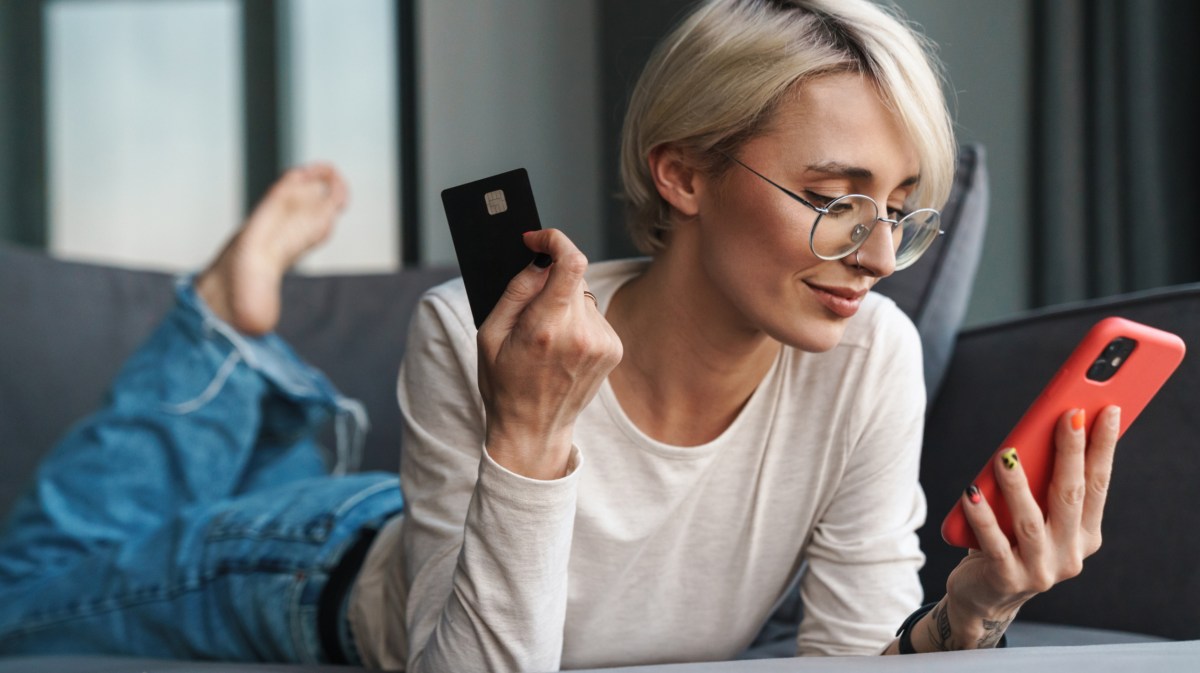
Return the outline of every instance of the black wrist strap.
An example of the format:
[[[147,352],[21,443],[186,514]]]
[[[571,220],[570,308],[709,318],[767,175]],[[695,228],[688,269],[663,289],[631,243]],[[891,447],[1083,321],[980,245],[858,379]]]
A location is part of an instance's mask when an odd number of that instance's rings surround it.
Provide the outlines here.
[[[903,655],[912,654],[916,653],[911,640],[911,630],[919,620],[931,611],[939,603],[933,602],[921,606],[906,618],[895,634],[899,637],[899,653]]]
[[[911,630],[919,620],[931,611],[939,603],[935,602],[923,605],[908,616],[899,628],[896,633],[899,638],[898,648],[900,654],[904,655],[917,653],[912,644],[911,637]],[[1005,648],[1008,646],[1006,633],[1004,634],[996,644],[995,648]]]

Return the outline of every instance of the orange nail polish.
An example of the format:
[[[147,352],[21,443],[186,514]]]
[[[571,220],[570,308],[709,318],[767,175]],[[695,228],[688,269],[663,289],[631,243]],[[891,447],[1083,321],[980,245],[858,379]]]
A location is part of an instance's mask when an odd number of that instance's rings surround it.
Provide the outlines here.
[[[1085,410],[1079,409],[1071,416],[1071,423],[1073,430],[1078,431],[1083,429],[1085,423],[1086,415]]]
[[[977,504],[982,501],[982,495],[980,490],[976,485],[972,484],[966,489],[966,494],[970,503]]]

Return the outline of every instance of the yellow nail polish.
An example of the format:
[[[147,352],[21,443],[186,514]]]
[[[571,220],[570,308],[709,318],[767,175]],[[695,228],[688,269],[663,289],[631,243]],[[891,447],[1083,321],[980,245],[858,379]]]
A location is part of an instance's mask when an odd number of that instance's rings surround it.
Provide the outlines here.
[[[1005,448],[1000,455],[1001,459],[1005,468],[1010,470],[1016,467],[1019,461],[1016,448]]]
[[[1086,413],[1084,409],[1079,409],[1071,416],[1071,423],[1073,430],[1078,431],[1083,429],[1086,418]]]

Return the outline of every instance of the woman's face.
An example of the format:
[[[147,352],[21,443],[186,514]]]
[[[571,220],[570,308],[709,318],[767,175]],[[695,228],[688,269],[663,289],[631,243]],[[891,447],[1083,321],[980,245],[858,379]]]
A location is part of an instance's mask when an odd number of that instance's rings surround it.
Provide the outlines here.
[[[733,163],[721,176],[698,178],[698,216],[694,221],[701,272],[746,323],[742,326],[804,350],[817,352],[832,349],[841,339],[847,320],[856,313],[868,289],[895,269],[891,227],[880,222],[860,250],[858,268],[854,256],[828,262],[815,256],[809,246],[809,234],[817,214],[742,166]],[[766,131],[743,145],[736,155],[743,163],[819,207],[834,198],[853,193],[868,195],[887,211],[899,210],[916,185],[919,172],[918,154],[906,133],[883,104],[869,80],[856,74],[835,74],[806,82],[780,105]]]

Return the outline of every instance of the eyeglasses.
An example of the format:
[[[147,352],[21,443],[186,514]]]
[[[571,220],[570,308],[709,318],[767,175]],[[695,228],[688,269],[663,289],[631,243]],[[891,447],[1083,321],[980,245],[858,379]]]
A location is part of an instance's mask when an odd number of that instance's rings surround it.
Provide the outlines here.
[[[940,213],[936,210],[927,208],[916,210],[893,219],[880,216],[879,206],[871,197],[860,194],[851,194],[832,199],[825,207],[819,207],[763,175],[733,156],[724,154],[728,158],[818,214],[809,235],[810,249],[818,258],[829,261],[842,259],[858,250],[870,236],[877,222],[882,221],[891,225],[895,258],[895,271],[910,267],[932,244],[936,238],[944,232],[939,229]]]

